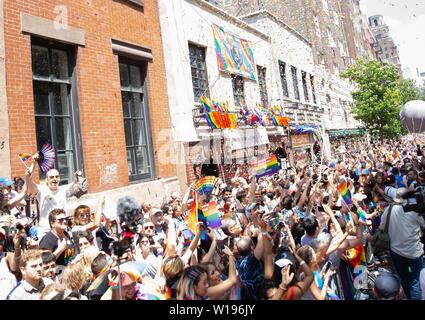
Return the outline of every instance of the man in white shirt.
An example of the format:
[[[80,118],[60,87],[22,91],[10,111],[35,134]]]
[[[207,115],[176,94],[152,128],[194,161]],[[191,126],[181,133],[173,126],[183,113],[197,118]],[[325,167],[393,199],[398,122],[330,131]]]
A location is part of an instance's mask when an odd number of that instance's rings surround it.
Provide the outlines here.
[[[416,212],[412,211],[404,212],[403,205],[406,201],[402,199],[402,195],[408,191],[406,188],[399,188],[394,198],[389,223],[388,231],[390,238],[390,252],[395,268],[401,279],[403,288],[408,298],[414,300],[421,300],[421,292],[419,280],[419,275],[423,267],[423,245],[420,240],[422,232],[421,229],[425,229],[425,222],[423,217],[419,216]],[[380,228],[384,230],[387,219],[389,208],[388,206],[382,216]]]
[[[37,235],[38,239],[41,239],[51,229],[49,224],[48,217],[49,213],[54,209],[61,209],[65,210],[67,199],[72,196],[69,191],[69,186],[59,186],[61,178],[57,169],[50,169],[46,175],[46,185],[36,185],[30,177],[28,187],[28,192],[31,194],[36,194],[39,205],[40,213]],[[31,176],[32,178],[32,171]]]

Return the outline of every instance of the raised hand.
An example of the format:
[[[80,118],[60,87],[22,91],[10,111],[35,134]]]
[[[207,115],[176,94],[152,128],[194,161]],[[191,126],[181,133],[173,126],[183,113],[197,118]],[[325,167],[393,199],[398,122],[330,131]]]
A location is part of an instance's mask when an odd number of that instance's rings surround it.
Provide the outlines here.
[[[233,252],[232,251],[228,246],[224,245],[224,250],[223,248],[222,252],[229,256],[233,256]]]
[[[209,239],[213,240],[212,241],[217,239],[217,237],[214,231],[215,230],[213,230],[210,228],[209,227],[206,231],[207,235],[208,235]]]
[[[281,269],[282,278],[280,286],[287,288],[293,279],[294,277],[294,273],[290,273],[290,266],[289,264],[284,267]]]

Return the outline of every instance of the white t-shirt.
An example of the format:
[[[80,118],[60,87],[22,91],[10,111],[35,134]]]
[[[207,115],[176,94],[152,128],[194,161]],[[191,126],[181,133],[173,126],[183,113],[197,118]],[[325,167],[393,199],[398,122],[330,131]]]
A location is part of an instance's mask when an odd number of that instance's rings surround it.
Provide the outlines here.
[[[47,185],[39,185],[38,188],[39,191],[37,195],[37,200],[39,201],[40,211],[40,216],[39,225],[40,229],[44,229],[45,233],[51,229],[48,218],[49,213],[54,209],[65,209],[67,201],[67,186],[59,186],[56,192],[52,192]]]
[[[421,217],[414,211],[404,212],[402,205],[394,205],[391,213],[389,229],[390,242],[391,250],[404,257],[410,259],[416,259],[422,256],[423,252],[423,245],[420,240],[421,232],[421,227],[424,228],[425,224],[423,217]],[[381,219],[381,225],[385,226],[389,207],[387,207]]]
[[[7,297],[10,292],[17,284],[17,280],[13,273],[11,273],[7,265],[6,258],[6,254],[4,251],[1,255],[0,259],[0,300],[6,300]]]

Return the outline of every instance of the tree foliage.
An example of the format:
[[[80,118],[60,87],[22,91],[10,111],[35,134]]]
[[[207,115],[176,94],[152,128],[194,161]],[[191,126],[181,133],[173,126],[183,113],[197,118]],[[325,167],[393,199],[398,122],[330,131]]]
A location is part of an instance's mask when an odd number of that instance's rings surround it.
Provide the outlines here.
[[[374,60],[366,60],[362,59],[351,65],[341,76],[347,78],[357,85],[357,90],[352,93],[355,104],[353,111],[354,117],[365,125],[366,128],[371,135],[380,138],[392,138],[405,132],[399,120],[399,115],[400,109],[406,102],[417,98],[418,91],[412,80],[406,80],[402,78],[397,68],[390,64],[382,64],[378,61]]]

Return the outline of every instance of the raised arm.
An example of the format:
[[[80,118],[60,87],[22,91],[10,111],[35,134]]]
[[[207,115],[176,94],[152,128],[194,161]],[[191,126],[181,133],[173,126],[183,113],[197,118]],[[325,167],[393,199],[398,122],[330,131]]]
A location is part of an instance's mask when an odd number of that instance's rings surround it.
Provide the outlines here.
[[[217,299],[223,296],[231,287],[237,283],[236,265],[236,261],[234,256],[231,250],[226,246],[223,250],[224,253],[228,255],[229,261],[229,278],[219,284],[208,288],[207,295],[209,297],[213,299]]]
[[[174,255],[176,251],[177,241],[176,231],[174,222],[171,216],[167,215],[168,216],[164,216],[164,218],[167,222],[167,227],[168,225],[167,232],[167,242],[166,249],[164,255],[166,257]]]
[[[271,239],[270,235],[266,233],[264,233],[262,238],[263,240],[263,244],[264,252],[263,256],[264,268],[264,279],[272,279],[274,271],[274,267],[272,250]]]
[[[307,185],[306,183],[305,188],[297,204],[298,209],[299,208],[302,208],[304,204],[307,199],[307,194],[310,187],[310,180],[308,180]]]
[[[201,228],[202,222],[198,222],[197,227],[197,231],[188,248],[185,253],[182,257],[183,263],[184,261],[187,266],[191,258],[192,254],[198,246],[198,245],[200,238],[202,229]]]
[[[21,204],[21,202],[25,197],[27,193],[28,185],[28,180],[29,176],[27,173],[24,177],[24,180],[25,182],[22,189],[20,193],[13,198],[11,199],[7,202],[7,206],[11,209],[15,207],[15,206],[24,205],[26,204]]]
[[[182,212],[186,212],[188,208],[187,207],[187,203],[190,196],[190,194],[194,185],[194,182],[192,182],[189,186],[184,195],[182,199],[182,203],[181,210]]]
[[[27,186],[27,190],[29,194],[35,195],[38,194],[39,190],[37,185],[32,181],[35,162],[32,162],[32,163],[26,172],[26,175],[28,178],[26,182]]]
[[[257,186],[256,179],[255,175],[252,175],[250,184],[249,191],[248,195],[249,203],[251,203],[255,202],[255,191]]]
[[[293,288],[294,297],[294,300],[300,300],[301,298],[307,290],[309,290],[311,286],[314,279],[313,273],[311,269],[304,260],[301,259],[296,252],[292,252],[299,263],[300,268],[304,274],[305,275],[304,279],[298,282],[297,283]],[[288,296],[288,292],[286,292],[283,297],[283,301],[289,298]]]
[[[86,231],[90,232],[97,229],[99,227],[101,218],[102,210],[104,207],[105,200],[105,196],[103,195],[99,200],[96,207],[94,215],[94,220],[87,224],[83,226]]]
[[[201,263],[211,262],[215,253],[215,252],[217,245],[217,238],[215,232],[210,228],[207,229],[207,233],[208,237],[212,240],[212,242],[209,249],[207,254],[205,255],[201,261]]]

